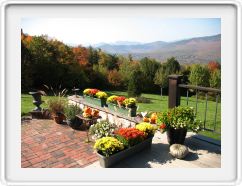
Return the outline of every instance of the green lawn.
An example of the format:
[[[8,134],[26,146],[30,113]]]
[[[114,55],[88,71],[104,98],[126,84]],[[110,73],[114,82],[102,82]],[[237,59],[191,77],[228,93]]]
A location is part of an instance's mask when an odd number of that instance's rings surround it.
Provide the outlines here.
[[[147,111],[159,112],[167,110],[168,106],[168,97],[166,96],[162,96],[154,94],[142,94],[142,97],[148,98],[150,99],[152,103],[138,103],[138,112]],[[216,122],[216,133],[205,131],[199,133],[215,139],[221,140],[221,105],[222,104],[218,103],[217,117]],[[212,101],[208,101],[207,106],[206,128],[213,129],[214,125],[215,112],[216,106],[216,102]],[[205,104],[205,100],[198,99],[197,114],[197,118],[204,122],[206,105]],[[188,106],[196,108],[196,99],[193,97],[189,97]],[[113,91],[105,91],[111,94],[127,96],[127,92]],[[181,97],[181,105],[187,105],[187,102],[186,97]]]
[[[161,97],[160,95],[152,94],[142,94],[142,96],[151,100],[151,103],[138,103],[138,112],[146,111],[155,112],[159,112],[167,110],[168,106],[168,97],[166,96]],[[219,102],[217,111],[216,132],[218,133],[213,133],[208,131],[204,131],[200,132],[202,134],[212,138],[220,140],[221,138],[221,105]],[[33,99],[31,95],[26,94],[22,94],[21,97],[21,114],[22,116],[27,114],[35,107],[32,103]],[[216,103],[213,101],[208,101],[208,108],[207,113],[206,128],[211,128],[212,130],[214,125],[213,122],[214,122]],[[205,100],[202,100],[198,99],[197,118],[203,121],[204,121],[205,111]],[[127,96],[127,92],[115,91],[105,91],[109,94],[111,94]],[[195,109],[196,105],[196,99],[192,97],[193,98],[189,98],[189,102],[188,106],[194,107]],[[181,100],[181,105],[186,105],[186,97],[182,97]],[[42,100],[44,101],[49,98],[47,96],[42,96]],[[44,102],[41,106],[42,108],[46,108],[47,106]]]
[[[29,115],[29,112],[33,110],[35,107],[35,105],[33,105],[33,97],[31,95],[25,94],[21,94],[21,116],[28,115]],[[50,96],[42,96],[42,101],[45,101],[49,98],[47,97],[52,97]],[[45,102],[41,104],[41,108],[46,108],[47,106]]]

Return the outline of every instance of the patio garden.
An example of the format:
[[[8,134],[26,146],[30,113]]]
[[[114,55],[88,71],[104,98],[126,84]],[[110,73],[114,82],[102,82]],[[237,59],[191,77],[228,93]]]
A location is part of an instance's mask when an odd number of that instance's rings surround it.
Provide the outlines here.
[[[138,155],[144,151],[149,155],[144,159],[140,159],[141,163],[137,165],[130,164],[134,167],[161,167],[169,160],[173,161],[173,166],[176,167],[183,163],[188,167],[220,167],[220,146],[216,144],[221,141],[221,67],[218,61],[208,61],[204,64],[181,64],[173,55],[162,61],[147,57],[136,59],[131,55],[126,56],[107,53],[103,50],[91,47],[84,47],[79,45],[75,47],[69,46],[55,39],[50,39],[46,36],[31,36],[21,32],[21,79],[22,155],[22,167],[83,167],[92,166],[99,159],[101,167],[130,166],[121,163],[135,156],[139,159]],[[205,142],[197,139],[202,136],[206,136]],[[156,157],[160,152],[162,148],[162,157]],[[200,160],[200,154],[204,159]],[[185,163],[179,160],[184,159]]]

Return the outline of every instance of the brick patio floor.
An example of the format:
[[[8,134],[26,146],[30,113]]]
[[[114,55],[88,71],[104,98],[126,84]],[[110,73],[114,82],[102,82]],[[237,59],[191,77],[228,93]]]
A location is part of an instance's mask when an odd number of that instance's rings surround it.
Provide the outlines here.
[[[21,167],[24,168],[70,168],[68,167],[77,168],[84,167],[89,165],[96,161],[97,161],[97,157],[93,150],[93,142],[85,143],[86,137],[86,132],[74,130],[67,125],[63,125],[57,124],[52,120],[35,120],[30,120],[22,121],[21,142]]]

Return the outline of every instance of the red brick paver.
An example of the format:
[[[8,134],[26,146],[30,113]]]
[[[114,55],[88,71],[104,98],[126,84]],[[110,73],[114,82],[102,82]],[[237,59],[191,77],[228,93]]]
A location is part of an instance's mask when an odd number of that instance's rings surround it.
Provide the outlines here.
[[[97,157],[93,149],[93,142],[85,143],[86,137],[86,132],[74,130],[67,125],[63,125],[57,124],[52,120],[31,120],[27,121],[23,121],[21,128],[22,128],[21,135],[21,168],[77,168],[84,167],[97,161]]]

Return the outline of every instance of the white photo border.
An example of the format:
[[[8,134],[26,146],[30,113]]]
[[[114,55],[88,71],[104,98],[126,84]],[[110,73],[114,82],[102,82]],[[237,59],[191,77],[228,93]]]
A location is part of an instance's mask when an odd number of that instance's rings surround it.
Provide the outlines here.
[[[241,86],[242,80],[241,49],[241,2],[237,1],[192,1],[194,2],[188,1],[150,1],[146,0],[134,1],[101,1],[68,1],[66,0],[64,1],[7,1],[2,4],[1,9],[1,66],[0,70],[1,74],[0,76],[1,80],[1,95],[0,99],[1,103],[1,154],[1,183],[4,185],[72,185],[237,185],[241,183],[241,139],[242,141],[241,132],[241,122],[242,124],[241,115],[242,111],[241,104],[242,102],[241,97],[242,93]],[[70,182],[66,181],[61,182],[55,181],[45,181],[41,182],[35,181],[22,181],[8,180],[6,173],[7,172],[6,161],[7,154],[6,153],[6,147],[8,142],[7,138],[6,123],[7,118],[6,107],[7,100],[6,97],[7,93],[5,88],[7,83],[6,64],[7,49],[6,48],[6,41],[5,37],[8,35],[5,30],[6,26],[6,10],[8,6],[15,5],[133,5],[131,4],[144,5],[197,5],[195,6],[204,5],[233,5],[236,9],[236,19],[237,17],[236,25],[237,29],[236,38],[237,43],[236,44],[236,73],[235,71],[237,79],[236,84],[236,98],[237,102],[236,107],[236,129],[237,134],[236,145],[236,179],[232,181],[226,182],[211,182],[204,180],[204,182],[192,181],[194,182],[172,181],[160,181],[156,182],[152,181],[124,181],[120,182],[112,181],[111,182],[95,181],[90,180],[88,181],[72,181]],[[134,173],[138,169],[133,169]],[[117,168],[115,171],[119,171]],[[193,169],[189,170],[193,172]]]

